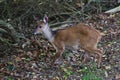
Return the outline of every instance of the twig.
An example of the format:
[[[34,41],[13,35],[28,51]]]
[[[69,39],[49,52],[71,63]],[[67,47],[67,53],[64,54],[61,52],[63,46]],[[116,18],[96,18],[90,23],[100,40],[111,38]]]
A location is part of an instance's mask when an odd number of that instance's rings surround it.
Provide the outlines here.
[[[53,24],[50,24],[50,26],[62,25],[63,24],[71,23],[80,22],[78,21],[66,21],[62,22],[58,22]]]

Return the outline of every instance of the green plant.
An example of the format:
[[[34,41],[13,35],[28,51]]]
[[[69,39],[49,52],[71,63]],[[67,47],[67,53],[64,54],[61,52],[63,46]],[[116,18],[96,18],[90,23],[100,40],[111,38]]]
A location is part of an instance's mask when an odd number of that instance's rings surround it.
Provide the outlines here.
[[[84,74],[81,79],[84,80],[103,80],[99,77],[100,76],[95,73],[98,73],[96,72],[101,73],[101,70],[96,70],[98,69],[93,66],[92,66],[88,68],[86,67],[81,70],[82,73]]]
[[[10,77],[6,77],[6,80],[14,80]]]
[[[93,73],[90,71],[86,74],[86,75],[82,77],[82,80],[102,80],[102,79],[98,77]]]
[[[64,74],[63,78],[67,79],[67,77],[69,77],[72,73],[73,72],[68,69],[64,68],[64,70],[65,74]]]

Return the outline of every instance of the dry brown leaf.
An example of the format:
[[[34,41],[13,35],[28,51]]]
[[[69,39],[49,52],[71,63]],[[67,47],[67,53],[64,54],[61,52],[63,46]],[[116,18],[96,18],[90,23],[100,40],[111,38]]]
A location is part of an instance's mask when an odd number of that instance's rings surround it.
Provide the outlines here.
[[[20,61],[23,60],[19,57],[16,57],[15,59],[16,61]]]
[[[120,79],[120,74],[118,75],[116,75],[115,78],[116,80]]]
[[[84,3],[76,3],[77,8],[78,7],[80,7],[84,6]]]

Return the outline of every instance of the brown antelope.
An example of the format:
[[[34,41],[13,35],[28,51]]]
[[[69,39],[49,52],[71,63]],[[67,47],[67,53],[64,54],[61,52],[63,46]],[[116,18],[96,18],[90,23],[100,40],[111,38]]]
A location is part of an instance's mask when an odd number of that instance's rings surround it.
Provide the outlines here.
[[[66,28],[64,29],[60,29],[56,31],[56,33],[53,32],[50,28],[48,24],[48,17],[46,16],[44,16],[43,20],[38,20],[37,23],[37,28],[35,30],[34,34],[36,34],[43,33],[43,34],[54,47],[56,49],[56,53],[54,57],[54,62],[56,62],[65,49],[68,48],[72,49],[77,51],[80,46],[82,48],[86,51],[90,53],[93,53],[98,55],[98,66],[99,68],[100,64],[102,56],[102,52],[97,48],[97,44],[99,41],[101,37],[101,33],[97,30],[84,24],[85,23],[80,23],[76,25],[74,25],[71,27]]]

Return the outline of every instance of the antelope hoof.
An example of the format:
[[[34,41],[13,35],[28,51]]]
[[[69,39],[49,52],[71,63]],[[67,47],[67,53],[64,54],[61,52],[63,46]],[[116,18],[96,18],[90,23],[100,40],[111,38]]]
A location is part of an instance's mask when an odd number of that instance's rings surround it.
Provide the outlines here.
[[[57,59],[52,61],[54,62],[51,64],[55,65],[58,65],[62,64],[62,59],[60,58]]]

